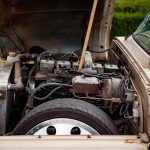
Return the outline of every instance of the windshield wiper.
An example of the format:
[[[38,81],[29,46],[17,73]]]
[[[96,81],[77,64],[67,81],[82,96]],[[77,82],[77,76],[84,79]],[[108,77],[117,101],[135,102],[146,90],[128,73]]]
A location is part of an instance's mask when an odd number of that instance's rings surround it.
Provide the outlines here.
[[[148,35],[146,35],[143,33],[138,34],[148,38],[149,40],[150,38],[150,36]]]

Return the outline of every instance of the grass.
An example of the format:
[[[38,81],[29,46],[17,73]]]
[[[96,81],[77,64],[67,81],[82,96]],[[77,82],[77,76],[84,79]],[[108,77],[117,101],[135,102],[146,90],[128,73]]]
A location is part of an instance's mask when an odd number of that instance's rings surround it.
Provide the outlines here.
[[[150,0],[116,0],[115,10],[114,15],[112,29],[111,37],[118,36],[124,36],[132,34],[136,29],[139,25],[146,15],[150,10]]]
[[[150,0],[116,0],[116,9],[114,9],[118,12],[129,12],[133,13],[136,12],[140,12],[144,13],[150,11]]]

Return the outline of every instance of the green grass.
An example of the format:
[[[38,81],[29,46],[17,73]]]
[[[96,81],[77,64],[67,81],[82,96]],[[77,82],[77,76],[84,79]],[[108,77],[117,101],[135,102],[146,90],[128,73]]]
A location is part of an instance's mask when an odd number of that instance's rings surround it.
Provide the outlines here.
[[[150,11],[150,0],[116,0],[116,9],[114,9],[118,12],[129,12],[133,13],[136,12],[140,12],[144,13]]]
[[[113,37],[116,36],[124,36],[132,34],[136,29],[139,25],[146,15],[150,10],[150,0],[116,0],[115,10],[114,15],[112,28],[112,32],[111,36]]]

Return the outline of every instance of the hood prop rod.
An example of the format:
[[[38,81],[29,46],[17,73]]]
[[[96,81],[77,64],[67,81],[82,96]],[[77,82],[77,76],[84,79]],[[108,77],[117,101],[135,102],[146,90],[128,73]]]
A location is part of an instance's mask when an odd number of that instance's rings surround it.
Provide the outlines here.
[[[96,10],[98,2],[98,0],[94,0],[92,9],[90,17],[88,26],[85,39],[82,51],[82,53],[79,66],[78,71],[82,71],[80,70],[83,68],[84,60],[85,62],[85,57],[88,45],[90,36],[93,23]]]

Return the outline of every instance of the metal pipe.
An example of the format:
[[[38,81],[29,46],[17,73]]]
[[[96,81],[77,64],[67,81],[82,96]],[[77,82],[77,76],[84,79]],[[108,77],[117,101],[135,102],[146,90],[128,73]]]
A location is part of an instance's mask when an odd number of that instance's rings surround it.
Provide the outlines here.
[[[23,59],[27,60],[28,59],[37,59],[38,55],[34,54],[22,54],[18,56],[17,57],[14,67],[15,65],[14,69],[15,67],[14,71],[15,70],[14,76],[15,74],[14,80],[14,84],[11,84],[11,82],[8,86],[8,89],[15,91],[18,91],[19,89],[19,91],[24,89],[24,86],[22,82],[21,73],[21,60]]]
[[[18,62],[15,62],[15,73],[14,84],[9,84],[9,87],[7,87],[11,90],[16,90],[14,91],[23,90],[24,86],[21,79],[21,72],[20,61],[16,61]]]
[[[26,60],[31,59],[37,59],[39,55],[40,54],[20,54],[18,57],[18,61]]]
[[[16,61],[18,62],[15,62],[15,79],[17,79],[21,77],[21,71],[20,66],[20,62]]]
[[[40,97],[33,96],[35,97],[33,98],[40,101],[45,100],[48,98],[54,93],[58,90],[62,88],[62,86],[57,86],[59,87],[54,88],[50,93],[45,96],[40,98]]]

